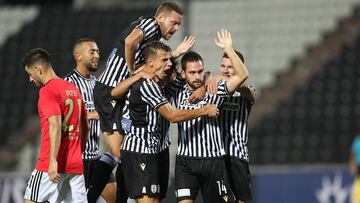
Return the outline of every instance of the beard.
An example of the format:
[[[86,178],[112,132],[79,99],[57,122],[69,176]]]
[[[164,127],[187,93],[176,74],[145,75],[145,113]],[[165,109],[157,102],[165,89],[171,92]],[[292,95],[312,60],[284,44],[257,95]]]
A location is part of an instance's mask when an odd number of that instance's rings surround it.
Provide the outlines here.
[[[91,72],[96,72],[98,68],[93,66],[92,66],[91,62],[89,63],[88,63],[84,66]]]

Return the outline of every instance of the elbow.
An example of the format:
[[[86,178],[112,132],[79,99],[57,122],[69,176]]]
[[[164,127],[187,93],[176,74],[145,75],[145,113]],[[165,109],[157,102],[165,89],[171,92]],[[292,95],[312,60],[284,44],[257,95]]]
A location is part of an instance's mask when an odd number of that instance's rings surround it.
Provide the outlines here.
[[[168,115],[166,119],[171,123],[175,123],[179,122],[179,118],[178,120],[179,117],[175,114],[172,114]]]
[[[132,48],[133,46],[133,40],[131,38],[127,37],[125,39],[124,45],[125,43],[125,50],[129,48]]]

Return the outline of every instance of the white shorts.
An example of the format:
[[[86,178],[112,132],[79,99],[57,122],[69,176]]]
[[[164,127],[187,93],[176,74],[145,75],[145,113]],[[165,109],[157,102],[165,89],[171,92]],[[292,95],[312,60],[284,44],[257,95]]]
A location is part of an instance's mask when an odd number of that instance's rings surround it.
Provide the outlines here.
[[[85,186],[84,176],[77,174],[60,174],[60,183],[55,183],[51,182],[48,176],[48,173],[34,170],[31,175],[30,179],[28,182],[24,197],[25,200],[30,200],[36,202],[43,202],[47,201],[50,203],[56,203],[60,202],[65,203],[76,202],[87,203],[87,196]]]

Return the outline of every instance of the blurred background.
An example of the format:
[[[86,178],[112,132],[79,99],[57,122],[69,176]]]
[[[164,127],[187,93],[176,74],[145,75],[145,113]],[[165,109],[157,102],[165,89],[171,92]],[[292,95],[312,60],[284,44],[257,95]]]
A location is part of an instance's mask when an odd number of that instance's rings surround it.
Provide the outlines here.
[[[353,177],[349,174],[348,163],[352,140],[360,131],[360,79],[360,0],[190,0],[178,1],[184,10],[184,18],[180,30],[168,43],[174,49],[186,35],[196,35],[196,44],[193,49],[203,56],[206,68],[217,74],[222,52],[214,43],[217,29],[225,28],[232,32],[234,47],[245,55],[245,63],[250,73],[249,83],[257,88],[257,99],[250,117],[249,141],[250,167],[253,177],[252,181],[253,203],[349,203]],[[51,53],[53,66],[57,74],[62,77],[76,67],[72,55],[72,45],[78,38],[89,37],[96,40],[101,52],[101,69],[105,66],[106,60],[116,38],[127,25],[141,16],[152,16],[162,1],[152,0],[48,0],[0,0],[0,199],[0,203],[14,203],[23,202],[23,196],[27,181],[36,163],[40,136],[37,106],[38,89],[29,83],[28,77],[22,68],[18,67],[18,62],[26,51],[35,47],[43,47]],[[172,158],[176,154],[177,131],[172,127]],[[174,193],[171,179],[166,202],[174,202]]]

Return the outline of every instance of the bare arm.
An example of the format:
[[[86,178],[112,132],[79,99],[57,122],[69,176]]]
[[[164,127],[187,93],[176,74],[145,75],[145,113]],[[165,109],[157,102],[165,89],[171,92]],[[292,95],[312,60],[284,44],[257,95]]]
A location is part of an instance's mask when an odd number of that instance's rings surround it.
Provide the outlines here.
[[[192,110],[180,110],[173,107],[168,103],[166,103],[158,108],[158,112],[169,121],[172,123],[176,123],[185,121],[193,119],[198,117],[205,116],[214,117],[218,116],[219,112],[218,107],[217,109],[216,105],[209,104],[201,108]]]
[[[60,177],[57,170],[58,168],[57,162],[57,158],[60,146],[61,140],[61,128],[62,126],[61,115],[55,115],[48,118],[49,126],[49,139],[50,143],[49,166],[48,171],[49,179],[53,182],[57,183],[60,181]]]
[[[125,58],[128,68],[128,69],[132,74],[135,70],[135,53],[138,45],[142,42],[144,38],[142,30],[135,28],[125,39]]]
[[[128,91],[132,84],[133,84],[141,78],[149,79],[155,76],[154,75],[153,73],[147,73],[143,71],[142,71],[125,80],[120,83],[114,88],[113,88],[111,92],[111,96],[115,98],[122,98]]]
[[[87,112],[87,119],[90,120],[99,120],[99,116],[97,111],[92,111],[94,112]]]
[[[87,117],[87,113],[84,105],[82,106],[84,107],[81,112],[80,129],[81,146],[82,152],[85,150],[87,138],[89,130],[89,126]]]
[[[221,32],[218,32],[218,41],[215,40],[215,42],[218,46],[224,50],[224,51],[228,56],[232,63],[235,74],[229,78],[227,82],[227,86],[229,93],[231,93],[235,92],[238,87],[245,82],[249,75],[249,73],[246,67],[242,62],[240,58],[238,57],[236,53],[232,47],[232,42],[231,33],[225,30],[221,30]]]
[[[177,58],[186,53],[191,49],[195,42],[195,37],[193,36],[186,37],[188,36],[186,36],[183,41],[183,42],[179,44],[179,45],[175,50],[171,52],[171,56],[175,58]]]

